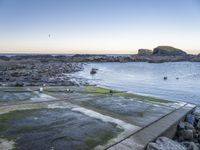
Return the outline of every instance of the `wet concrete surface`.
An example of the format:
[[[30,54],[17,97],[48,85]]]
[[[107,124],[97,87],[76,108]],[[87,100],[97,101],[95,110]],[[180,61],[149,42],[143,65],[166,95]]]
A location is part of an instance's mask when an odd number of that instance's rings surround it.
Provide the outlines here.
[[[179,108],[182,104],[178,102],[168,102],[160,100],[152,103],[152,98],[144,97],[144,102],[140,97],[132,95],[127,98],[125,93],[118,95],[118,91],[115,91],[116,95],[112,94],[109,94],[109,90],[95,87],[90,87],[91,91],[84,87],[59,87],[44,87],[43,91],[39,92],[39,87],[14,88],[4,87],[0,87],[0,139],[9,140],[14,141],[13,147],[17,149],[24,150],[28,149],[33,150],[50,150],[48,149],[63,150],[67,149],[78,150],[103,149],[129,136],[135,132],[175,110]]]
[[[103,98],[101,99],[84,101],[83,103],[86,107],[90,106],[90,108],[94,108],[100,110],[100,111],[104,110],[105,111],[109,114],[114,114],[114,116],[118,116],[118,118],[132,124],[143,127],[152,122],[172,111],[174,108],[162,105],[149,103],[145,103],[141,101],[137,101],[123,98],[116,98],[118,99],[111,97],[110,98],[106,97],[108,98]]]
[[[104,144],[109,140],[113,138],[123,130],[118,128],[116,124],[102,121],[85,115],[81,113],[72,111],[67,108],[63,109],[59,108],[53,109],[46,109],[24,110],[11,112],[0,116],[0,127],[4,126],[4,130],[0,129],[0,133],[2,137],[10,138],[15,140],[17,149],[24,150],[36,150],[45,150],[54,149],[58,150],[75,149],[77,150],[82,149],[92,149],[97,146]]]

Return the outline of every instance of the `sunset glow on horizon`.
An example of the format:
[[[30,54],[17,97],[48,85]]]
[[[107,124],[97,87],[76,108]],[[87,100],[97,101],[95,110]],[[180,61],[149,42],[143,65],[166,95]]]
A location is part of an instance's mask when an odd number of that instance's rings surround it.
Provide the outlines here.
[[[0,0],[0,53],[79,53],[102,54],[128,54],[137,53],[137,50],[141,48],[152,49],[161,45],[166,45],[176,47],[182,49],[188,53],[196,54],[200,53],[200,0],[170,0],[166,1],[154,0],[72,0],[17,0]]]

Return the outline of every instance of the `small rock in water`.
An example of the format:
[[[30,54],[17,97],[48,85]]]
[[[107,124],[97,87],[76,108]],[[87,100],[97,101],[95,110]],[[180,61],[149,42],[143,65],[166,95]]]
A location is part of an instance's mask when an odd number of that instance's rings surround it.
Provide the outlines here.
[[[147,147],[147,150],[186,150],[186,148],[177,142],[174,141],[168,138],[164,137],[159,137],[156,141],[155,143],[149,143]]]
[[[98,69],[92,68],[90,72],[91,76],[92,75],[96,74]]]
[[[168,78],[166,76],[162,79],[167,80]]]

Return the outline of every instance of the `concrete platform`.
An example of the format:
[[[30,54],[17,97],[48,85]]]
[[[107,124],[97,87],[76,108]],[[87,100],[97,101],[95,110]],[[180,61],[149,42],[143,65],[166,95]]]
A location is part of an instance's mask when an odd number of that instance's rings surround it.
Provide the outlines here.
[[[0,90],[0,142],[0,146],[2,150],[6,149],[5,144],[7,141],[7,146],[24,150],[28,146],[29,149],[47,150],[52,149],[57,149],[61,150],[70,149],[74,150],[85,149],[111,149],[121,149],[126,150],[133,149],[140,150],[144,149],[147,143],[154,140],[159,136],[163,134],[171,138],[175,132],[176,126],[179,120],[183,118],[188,112],[195,108],[195,106],[180,102],[170,101],[118,91],[114,91],[110,92],[110,89],[102,88],[93,86],[85,87],[57,87],[44,87],[43,91],[39,92],[39,87],[25,87],[21,88],[1,87]]]
[[[108,150],[144,150],[149,142],[155,141],[157,137],[161,136],[165,136],[171,138],[175,135],[176,130],[178,122],[184,118],[188,113],[195,109],[195,105],[185,104],[185,105],[178,109],[174,111],[159,119],[151,124],[150,124],[136,132],[132,134],[132,135],[116,144],[111,146]]]

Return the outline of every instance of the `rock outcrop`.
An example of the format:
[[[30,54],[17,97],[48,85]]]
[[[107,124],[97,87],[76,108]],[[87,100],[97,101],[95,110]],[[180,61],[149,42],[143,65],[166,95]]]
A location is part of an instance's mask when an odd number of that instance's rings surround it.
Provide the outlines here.
[[[153,51],[153,55],[166,56],[186,56],[187,54],[187,53],[183,51],[183,50],[168,46],[160,46],[156,47]]]
[[[153,51],[148,49],[139,49],[138,51],[138,55],[142,55],[147,56],[152,55]]]

